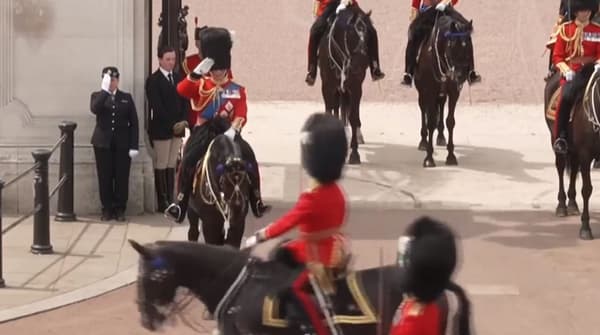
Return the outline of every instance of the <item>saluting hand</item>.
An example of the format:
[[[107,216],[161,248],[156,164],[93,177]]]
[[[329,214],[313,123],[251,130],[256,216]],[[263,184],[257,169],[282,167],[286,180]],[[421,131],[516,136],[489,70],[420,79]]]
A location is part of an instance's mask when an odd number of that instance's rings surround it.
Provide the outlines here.
[[[106,72],[103,76],[101,84],[101,88],[102,90],[107,92],[110,93],[109,88],[110,88],[111,78],[109,74],[107,73]]]
[[[214,64],[214,60],[210,58],[207,57],[202,60],[196,67],[193,71],[193,73],[194,73],[201,76],[204,75],[209,72]]]

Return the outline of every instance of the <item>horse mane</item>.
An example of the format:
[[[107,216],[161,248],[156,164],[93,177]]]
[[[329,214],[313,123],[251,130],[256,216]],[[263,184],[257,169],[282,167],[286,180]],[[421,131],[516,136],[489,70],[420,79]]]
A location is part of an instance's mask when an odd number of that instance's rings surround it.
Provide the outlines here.
[[[163,257],[169,262],[179,265],[190,262],[198,266],[203,265],[209,268],[217,268],[222,266],[227,261],[231,262],[235,260],[246,260],[249,251],[245,250],[239,250],[227,245],[219,246],[201,243],[182,241],[158,241],[154,243],[154,250],[158,255]]]

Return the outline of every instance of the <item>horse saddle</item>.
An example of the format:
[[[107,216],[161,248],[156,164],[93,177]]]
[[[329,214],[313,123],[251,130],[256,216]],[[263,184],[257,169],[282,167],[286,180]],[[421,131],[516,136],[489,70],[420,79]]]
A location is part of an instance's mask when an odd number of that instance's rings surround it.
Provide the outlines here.
[[[333,314],[333,322],[337,324],[372,324],[377,322],[377,318],[358,276],[355,272],[351,272],[343,279],[337,280],[335,293],[327,299],[331,302],[330,310]],[[297,315],[298,304],[289,289],[282,293],[269,295],[264,298],[262,309],[262,321],[263,325],[273,327],[285,328],[289,326],[289,320],[294,319],[294,315]],[[319,306],[316,296],[311,293],[311,298],[315,306]]]

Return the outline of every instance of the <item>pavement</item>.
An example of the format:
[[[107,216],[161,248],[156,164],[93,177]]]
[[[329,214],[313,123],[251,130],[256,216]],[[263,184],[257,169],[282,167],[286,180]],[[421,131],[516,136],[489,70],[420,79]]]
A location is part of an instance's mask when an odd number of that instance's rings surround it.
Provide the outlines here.
[[[578,218],[556,219],[552,215],[556,204],[557,185],[548,131],[545,127],[542,107],[538,105],[470,105],[461,101],[456,117],[457,121],[455,141],[459,167],[444,167],[445,148],[436,147],[436,168],[422,169],[424,152],[418,151],[420,116],[415,104],[366,103],[361,107],[362,129],[366,143],[360,147],[362,166],[348,166],[342,184],[350,201],[350,217],[360,266],[366,266],[378,259],[377,246],[385,247],[388,259],[393,255],[393,240],[400,234],[406,213],[433,213],[452,219],[455,212],[464,214],[453,217],[468,230],[476,230],[479,238],[468,242],[477,246],[475,252],[465,248],[465,268],[460,273],[470,280],[470,290],[481,295],[521,295],[525,288],[533,290],[532,296],[544,293],[529,277],[532,273],[541,280],[563,278],[553,292],[555,296],[572,285],[593,282],[587,272],[596,270],[583,260],[598,262],[591,249],[598,250],[598,242],[581,243],[578,239]],[[8,287],[0,290],[0,322],[14,319],[90,298],[126,285],[135,281],[137,256],[126,242],[130,237],[144,243],[160,239],[185,239],[185,227],[174,227],[160,215],[130,217],[127,223],[99,222],[97,218],[81,218],[73,223],[51,222],[52,242],[55,253],[50,255],[33,255],[28,251],[32,240],[32,221],[25,222],[4,236],[4,277]],[[249,123],[242,135],[253,145],[260,163],[264,198],[281,209],[288,208],[307,185],[307,178],[299,169],[299,130],[307,116],[322,109],[321,104],[308,102],[266,102],[249,104]],[[247,234],[275,217],[271,216],[260,222],[248,223]],[[397,222],[381,218],[386,213],[397,213]],[[592,229],[600,235],[600,227],[592,213]],[[521,246],[521,237],[534,242],[532,247]],[[553,259],[543,269],[538,260]],[[476,267],[484,265],[499,265],[484,271]],[[495,250],[493,245],[503,245],[507,250]],[[4,224],[9,224],[14,218],[4,217]],[[598,183],[598,176],[593,174],[593,182]],[[514,267],[521,259],[518,272]],[[501,281],[495,276],[506,276]]]

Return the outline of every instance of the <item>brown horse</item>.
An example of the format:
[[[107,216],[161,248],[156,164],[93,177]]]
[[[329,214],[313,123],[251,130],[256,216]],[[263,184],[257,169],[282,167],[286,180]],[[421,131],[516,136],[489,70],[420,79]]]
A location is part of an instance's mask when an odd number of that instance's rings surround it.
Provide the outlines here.
[[[582,98],[574,106],[572,113],[568,136],[569,148],[567,155],[555,155],[555,162],[559,181],[558,204],[555,215],[562,217],[569,215],[580,215],[576,200],[576,181],[578,172],[581,173],[583,185],[581,191],[583,199],[583,211],[581,215],[581,225],[579,235],[582,240],[592,240],[593,237],[589,221],[589,201],[593,189],[590,172],[592,161],[600,157],[600,123],[599,119],[600,99],[600,78],[599,74],[594,74],[589,81],[586,91],[581,94]],[[555,73],[547,82],[545,88],[545,106],[544,111],[545,119],[551,135],[551,145],[554,138],[554,119],[559,87],[560,73]],[[570,174],[569,189],[565,195],[563,176],[566,169]],[[566,204],[567,195],[569,200]]]
[[[370,13],[365,13],[357,6],[353,4],[340,12],[335,16],[327,31],[327,35],[320,41],[319,50],[319,66],[322,84],[322,93],[325,105],[325,112],[340,117],[340,106],[341,108],[341,118],[344,124],[350,123],[351,132],[349,164],[360,164],[361,160],[358,151],[358,142],[364,143],[360,130],[361,125],[360,118],[360,103],[362,96],[362,85],[366,75],[366,71],[369,65],[369,58],[367,52],[369,33],[368,25],[373,24],[370,20]]]
[[[206,155],[199,163],[194,184],[194,190],[189,202],[188,217],[189,224],[188,241],[198,241],[199,235],[199,221],[201,221],[204,240],[207,244],[222,245],[226,244],[236,248],[240,247],[245,227],[245,222],[248,211],[250,189],[248,171],[250,167],[241,157],[241,150],[238,144],[223,135],[218,135],[212,142]]]
[[[449,136],[447,146],[448,154],[445,165],[458,165],[454,150],[453,134],[455,123],[454,113],[460,92],[469,72],[473,55],[469,45],[473,28],[472,22],[461,22],[448,15],[441,14],[433,8],[420,15],[439,15],[435,20],[435,25],[429,37],[421,46],[415,76],[415,85],[418,91],[422,120],[420,150],[426,150],[427,154],[423,163],[423,167],[435,167],[433,156],[433,133],[438,127],[438,145],[444,145],[446,141],[443,134],[443,114],[445,103],[448,98],[448,115],[446,121]]]

